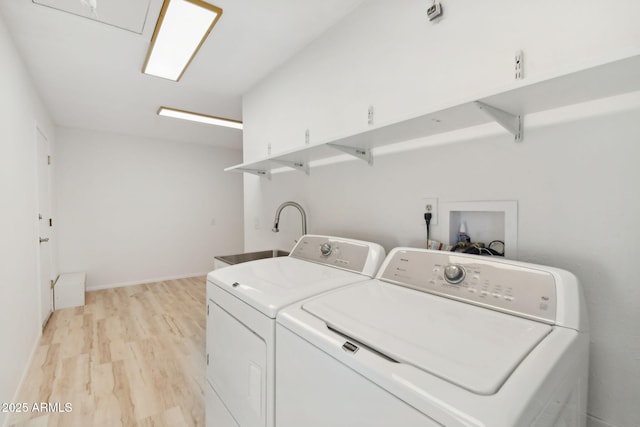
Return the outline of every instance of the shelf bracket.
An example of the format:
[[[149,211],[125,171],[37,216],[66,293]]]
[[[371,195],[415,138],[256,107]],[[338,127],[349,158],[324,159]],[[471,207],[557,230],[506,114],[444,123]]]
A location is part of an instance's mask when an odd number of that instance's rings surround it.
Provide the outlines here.
[[[369,165],[373,165],[373,154],[371,149],[361,148],[330,143],[327,143],[327,145],[353,156],[359,159],[366,161]]]
[[[308,163],[284,160],[276,159],[271,159],[272,161],[283,165],[303,172],[307,175],[311,174],[310,173],[309,171],[309,167]]]
[[[239,168],[235,170],[246,173],[248,173],[261,177],[265,177],[269,180],[271,180],[271,172],[268,170],[262,170],[246,168]]]
[[[520,142],[523,138],[522,119],[521,115],[515,115],[504,111],[479,101],[474,102],[478,108],[486,113],[500,125],[513,135],[516,142]]]

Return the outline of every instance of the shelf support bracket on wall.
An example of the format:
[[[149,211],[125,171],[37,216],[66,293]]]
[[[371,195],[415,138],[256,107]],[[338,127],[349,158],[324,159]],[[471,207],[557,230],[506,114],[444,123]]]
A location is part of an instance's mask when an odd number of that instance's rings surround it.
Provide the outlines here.
[[[478,108],[486,113],[500,125],[513,135],[516,142],[520,142],[523,138],[522,119],[521,115],[515,115],[489,105],[479,101],[474,102]]]
[[[303,172],[307,175],[311,174],[310,173],[309,171],[309,167],[308,163],[299,162],[295,161],[291,161],[278,159],[270,159],[275,162],[283,165]]]
[[[262,177],[266,177],[269,180],[271,180],[271,172],[268,170],[263,170],[244,168],[238,168],[237,171],[251,174]]]
[[[366,161],[369,165],[373,165],[373,154],[371,149],[361,148],[342,145],[332,143],[328,143],[327,145],[353,156],[359,159]]]

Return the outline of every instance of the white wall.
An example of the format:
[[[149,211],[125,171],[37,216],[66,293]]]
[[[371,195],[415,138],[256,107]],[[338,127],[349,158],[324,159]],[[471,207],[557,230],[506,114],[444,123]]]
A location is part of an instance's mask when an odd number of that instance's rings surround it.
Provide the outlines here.
[[[243,246],[242,211],[242,179],[240,175],[224,173],[222,169],[240,161],[242,151],[215,148],[210,146],[145,139],[128,136],[64,128],[58,130],[57,162],[59,259],[61,271],[87,271],[88,289],[92,289],[202,274],[212,270],[214,256],[240,252]]]
[[[348,236],[381,242],[387,250],[397,246],[423,246],[425,237],[422,197],[438,197],[441,205],[447,201],[484,200],[518,200],[519,259],[572,270],[580,278],[588,301],[592,332],[589,409],[591,427],[640,425],[640,409],[636,403],[640,392],[640,292],[636,286],[633,247],[640,207],[637,195],[639,147],[640,93],[633,94],[525,118],[525,141],[517,145],[504,131],[488,126],[416,142],[430,147],[376,157],[374,167],[355,161],[314,168],[309,176],[294,172],[275,174],[272,181],[245,175],[245,250],[277,246],[288,250],[300,230],[294,211],[277,236],[270,232],[274,209],[285,200],[299,201],[308,211],[310,232]],[[310,129],[313,142],[366,127],[366,110],[373,104],[378,122],[390,122],[439,104],[504,86],[512,81],[513,53],[521,48],[525,55],[525,76],[532,78],[640,47],[640,29],[633,18],[640,13],[640,3],[622,0],[604,11],[596,1],[573,2],[443,1],[445,18],[433,25],[425,17],[426,2],[418,0],[374,0],[365,2],[356,11],[247,94],[244,99],[244,161],[265,157],[270,143],[274,153],[304,144],[304,129]],[[434,225],[434,237],[444,239],[447,232]]]
[[[0,402],[12,402],[19,383],[40,335],[38,284],[38,241],[36,159],[36,125],[44,132],[53,148],[55,134],[49,117],[37,94],[3,20],[0,15],[0,57],[2,61],[0,68],[0,270],[0,336],[2,341],[0,355]],[[4,424],[7,414],[0,412],[0,425]]]

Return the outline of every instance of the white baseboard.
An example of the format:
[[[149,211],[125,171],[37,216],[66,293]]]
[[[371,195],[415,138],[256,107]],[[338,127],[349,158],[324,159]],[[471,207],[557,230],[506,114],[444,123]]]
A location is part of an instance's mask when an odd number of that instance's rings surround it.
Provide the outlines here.
[[[594,417],[588,414],[587,419],[587,427],[618,427],[616,426],[608,423],[604,421]]]
[[[12,402],[19,402],[18,398],[24,382],[26,378],[32,363],[42,335],[41,325],[39,325],[40,330],[36,338],[29,356],[26,364],[24,367],[20,380],[16,389],[13,397]],[[12,415],[11,413],[8,413],[4,420],[2,424],[3,427],[8,427],[10,419]]]
[[[144,284],[163,281],[174,280],[194,277],[201,276],[206,276],[208,272],[204,272],[192,273],[174,276],[156,278],[152,278],[141,280],[108,284],[93,286],[87,286],[87,292],[99,290],[109,289]]]

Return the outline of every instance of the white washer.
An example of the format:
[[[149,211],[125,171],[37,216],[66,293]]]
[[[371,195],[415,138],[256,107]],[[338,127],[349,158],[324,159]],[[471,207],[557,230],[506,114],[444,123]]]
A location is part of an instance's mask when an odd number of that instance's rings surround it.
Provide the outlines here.
[[[299,300],[346,285],[371,279],[384,259],[385,251],[380,245],[362,241],[326,236],[306,235],[301,238],[288,257],[272,258],[244,263],[213,271],[207,277],[207,359],[206,426],[227,427],[274,427],[275,339],[275,318],[278,310]]]
[[[589,339],[584,302],[576,277],[562,270],[501,259],[408,248],[396,248],[388,255],[375,279],[339,289],[294,304],[278,313],[276,332],[276,423],[278,427],[346,427],[431,426],[464,427],[584,426],[586,415],[588,348]]]

